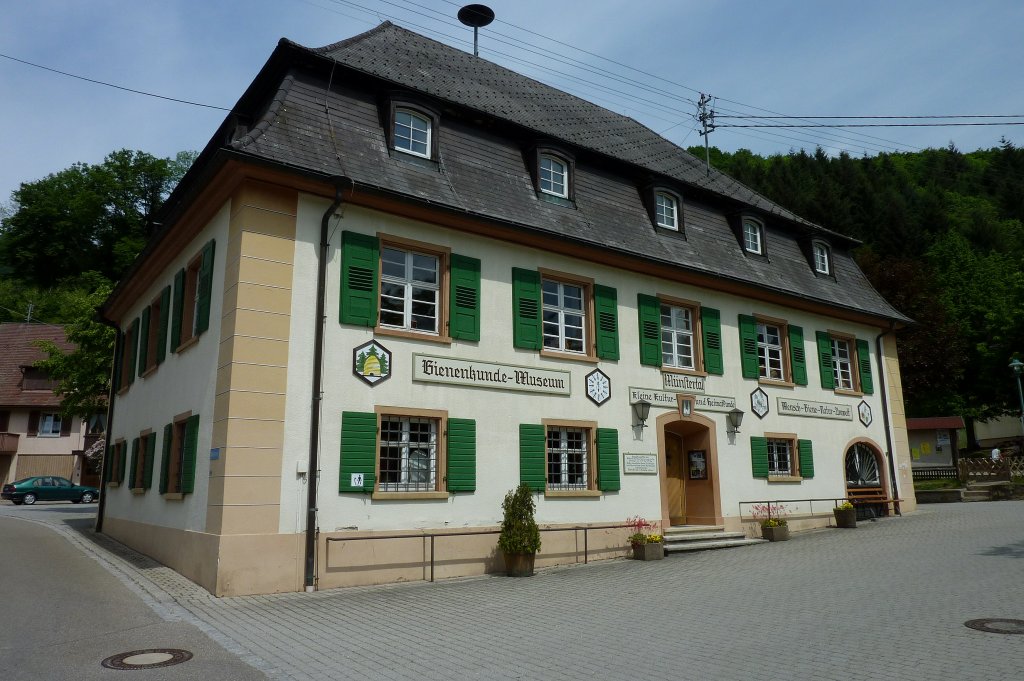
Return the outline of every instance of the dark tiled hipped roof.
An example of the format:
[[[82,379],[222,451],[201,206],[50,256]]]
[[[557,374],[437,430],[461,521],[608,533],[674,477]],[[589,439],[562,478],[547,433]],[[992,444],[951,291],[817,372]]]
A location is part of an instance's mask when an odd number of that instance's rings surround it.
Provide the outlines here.
[[[22,366],[30,366],[47,355],[34,344],[40,340],[49,340],[65,351],[74,350],[74,345],[66,341],[64,327],[38,324],[14,323],[2,323],[0,327],[0,407],[59,407],[61,399],[50,390],[22,391]]]
[[[857,242],[812,224],[714,169],[709,176],[702,162],[638,122],[479,58],[387,23],[368,32],[328,47],[309,49],[282,39],[275,56],[286,64],[271,83],[268,69],[248,92],[270,91],[251,130],[228,145],[236,152],[322,176],[345,175],[357,184],[491,220],[703,274],[874,316],[885,320],[908,321],[874,290],[848,251]],[[432,168],[408,162],[401,153],[391,156],[381,123],[378,96],[389,90],[416,91],[444,105],[438,132],[440,162]],[[557,142],[577,152],[574,207],[554,205],[537,197],[524,158],[524,140]],[[685,237],[653,229],[637,185],[653,180],[681,190],[684,198],[682,213]],[[745,256],[726,216],[742,209],[766,217],[767,258]],[[831,241],[835,277],[816,276],[804,250],[809,234]],[[312,59],[322,70],[309,68]]]

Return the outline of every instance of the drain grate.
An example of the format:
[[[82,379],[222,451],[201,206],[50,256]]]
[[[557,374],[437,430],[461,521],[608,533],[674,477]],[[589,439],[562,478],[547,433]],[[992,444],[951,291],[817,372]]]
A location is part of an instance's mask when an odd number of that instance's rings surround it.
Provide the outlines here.
[[[118,670],[137,670],[152,669],[176,665],[190,660],[193,656],[190,651],[179,649],[147,649],[127,652],[115,655],[104,659],[101,664],[106,668]]]
[[[1003,634],[1018,635],[1024,634],[1024,620],[1014,619],[985,618],[983,619],[976,619],[965,622],[965,626],[982,632]]]

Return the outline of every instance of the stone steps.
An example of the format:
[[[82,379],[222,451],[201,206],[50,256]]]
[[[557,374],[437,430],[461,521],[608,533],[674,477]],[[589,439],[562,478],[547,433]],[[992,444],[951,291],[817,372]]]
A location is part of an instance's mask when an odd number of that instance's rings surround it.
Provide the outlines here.
[[[756,544],[765,543],[765,539],[751,539],[741,532],[725,532],[721,526],[691,526],[687,527],[675,527],[668,529],[663,533],[666,553],[676,553],[731,548]]]

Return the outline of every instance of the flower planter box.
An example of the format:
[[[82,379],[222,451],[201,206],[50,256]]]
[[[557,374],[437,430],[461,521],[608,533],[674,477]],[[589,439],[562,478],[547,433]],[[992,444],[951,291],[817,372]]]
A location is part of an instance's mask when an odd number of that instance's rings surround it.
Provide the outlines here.
[[[534,575],[535,553],[504,553],[504,558],[506,570],[506,574],[511,577],[526,577]]]
[[[851,508],[847,509],[833,508],[837,528],[857,528],[856,508]]]
[[[633,546],[633,558],[639,560],[659,560],[663,559],[665,555],[664,548],[664,543],[658,541],[657,543],[637,544]]]
[[[773,542],[790,540],[790,535],[788,525],[782,525],[784,526],[770,527],[762,527],[761,529],[763,538]]]

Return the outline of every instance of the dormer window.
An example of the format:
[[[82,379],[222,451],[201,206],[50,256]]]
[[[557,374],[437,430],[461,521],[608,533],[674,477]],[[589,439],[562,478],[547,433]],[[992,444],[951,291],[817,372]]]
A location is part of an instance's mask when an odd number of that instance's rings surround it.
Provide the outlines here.
[[[763,225],[758,221],[752,218],[744,218],[742,223],[743,235],[743,244],[745,251],[753,254],[764,255],[764,240]]]
[[[539,169],[539,185],[541,192],[561,198],[569,198],[569,175],[568,164],[558,157],[548,154],[540,155]]]
[[[431,120],[425,116],[408,109],[396,109],[394,121],[393,142],[395,150],[426,158],[431,158]]]
[[[816,273],[827,275],[831,275],[831,257],[829,249],[824,243],[818,242],[814,242],[812,246],[813,254],[814,268]]]
[[[655,192],[655,220],[658,227],[678,231],[679,227],[678,218],[678,202],[674,197],[664,192]]]

